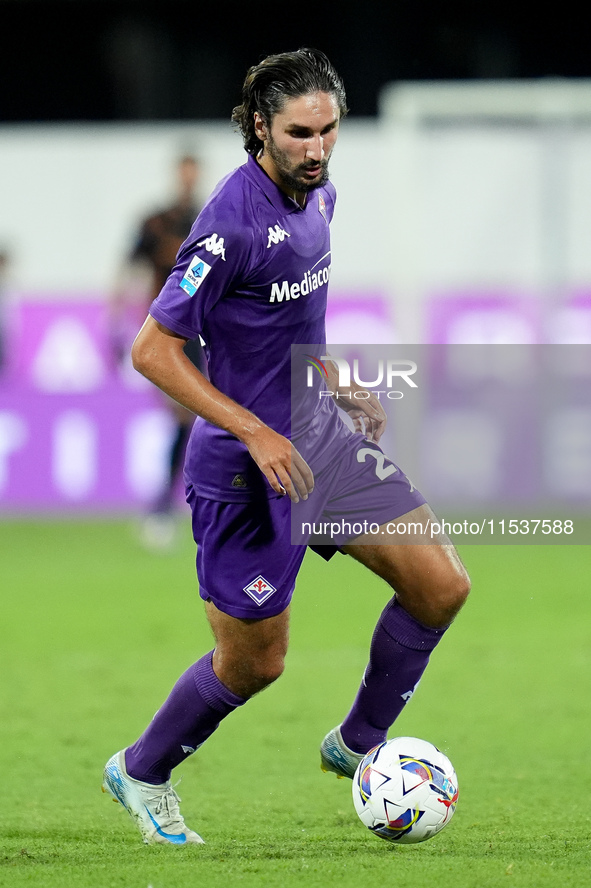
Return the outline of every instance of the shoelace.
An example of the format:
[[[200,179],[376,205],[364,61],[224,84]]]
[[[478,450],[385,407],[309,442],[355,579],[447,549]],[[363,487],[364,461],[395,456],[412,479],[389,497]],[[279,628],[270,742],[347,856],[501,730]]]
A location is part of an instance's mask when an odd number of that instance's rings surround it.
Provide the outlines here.
[[[180,813],[179,804],[181,800],[173,787],[170,787],[163,792],[153,797],[148,801],[156,804],[154,811],[155,815],[160,817],[164,811],[167,819],[159,824],[163,828],[168,828],[175,825],[179,825],[184,828],[184,819]]]

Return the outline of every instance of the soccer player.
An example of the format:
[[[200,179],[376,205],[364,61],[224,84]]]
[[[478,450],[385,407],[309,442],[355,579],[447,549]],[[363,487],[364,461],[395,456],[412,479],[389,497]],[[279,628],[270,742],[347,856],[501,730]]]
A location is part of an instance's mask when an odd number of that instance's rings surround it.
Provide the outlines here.
[[[135,368],[198,416],[187,449],[185,473],[197,552],[198,587],[217,643],[182,675],[140,738],[107,761],[103,786],[134,818],[146,843],[197,844],[203,840],[185,825],[170,779],[172,769],[199,748],[230,713],[281,675],[287,646],[290,602],[306,546],[291,544],[290,510],[301,509],[307,520],[349,513],[383,526],[396,520],[428,522],[433,514],[421,495],[377,447],[386,417],[375,395],[366,401],[337,398],[354,419],[356,432],[348,430],[333,399],[319,398],[312,420],[313,434],[292,434],[290,408],[291,343],[315,343],[322,349],[330,257],[329,224],[334,212],[335,190],[328,178],[328,163],[347,107],[343,84],[324,53],[307,48],[268,57],[248,71],[240,104],[232,114],[244,137],[248,161],[221,181],[198,217],[170,275],[132,348]],[[464,602],[470,583],[454,548],[438,538],[429,545],[386,545],[342,537],[319,550],[327,559],[339,549],[385,580],[390,595],[370,643],[369,663],[350,712],[325,737],[320,747],[322,768],[351,778],[364,753],[382,740],[414,690],[435,647]],[[200,334],[205,341],[211,379],[205,379],[183,354],[184,342]],[[330,391],[337,391],[336,368],[327,362]]]

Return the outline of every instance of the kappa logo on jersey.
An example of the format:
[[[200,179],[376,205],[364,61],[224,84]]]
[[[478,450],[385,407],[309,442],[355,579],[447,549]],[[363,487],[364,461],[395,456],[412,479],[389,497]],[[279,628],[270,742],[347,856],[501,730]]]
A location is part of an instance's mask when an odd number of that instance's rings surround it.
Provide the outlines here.
[[[205,246],[206,250],[215,256],[220,255],[225,262],[225,255],[224,238],[222,237],[218,239],[217,233],[213,233],[211,236],[197,243],[197,247]]]
[[[268,228],[268,237],[267,250],[272,244],[276,244],[282,242],[286,237],[290,238],[290,234],[281,228],[279,224],[276,224],[274,227],[270,226]]]
[[[255,602],[259,607],[277,590],[273,586],[260,575],[243,589]]]
[[[327,223],[328,225],[328,221],[326,209],[326,204],[322,194],[318,194],[318,207],[319,211]]]
[[[180,287],[191,297],[194,295],[211,269],[211,267],[198,256],[194,256],[184,276],[180,282]]]

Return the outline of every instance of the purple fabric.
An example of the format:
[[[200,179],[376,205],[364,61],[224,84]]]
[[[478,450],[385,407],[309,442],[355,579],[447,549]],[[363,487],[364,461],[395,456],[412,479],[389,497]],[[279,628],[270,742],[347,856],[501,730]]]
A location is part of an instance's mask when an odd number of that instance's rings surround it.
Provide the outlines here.
[[[241,619],[264,619],[280,613],[289,605],[299,569],[305,553],[305,546],[291,546],[290,531],[290,500],[286,497],[265,498],[251,503],[221,502],[197,496],[191,488],[188,498],[192,513],[193,532],[197,545],[197,571],[199,579],[199,594],[204,599],[211,599],[218,609],[231,616]]]
[[[402,471],[383,452],[379,446],[360,433],[353,433],[344,427],[342,437],[333,443],[327,452],[331,459],[318,470],[314,460],[307,459],[315,475],[315,487],[309,498],[291,506],[291,543],[296,544],[308,543],[310,537],[309,528],[313,535],[332,537],[335,544],[340,547],[363,533],[363,523],[381,526],[402,516],[425,504],[426,500]],[[395,536],[382,540],[386,543],[396,542]],[[307,456],[305,448],[297,448]]]
[[[209,652],[187,670],[175,684],[169,696],[139,739],[125,752],[127,773],[135,779],[157,785],[167,781],[173,768],[194,752],[215,730],[222,719],[245,701],[226,688],[215,675],[212,664],[213,652]]]
[[[343,434],[337,447],[331,449],[331,462],[318,472],[313,460],[311,466],[315,474],[315,488],[307,500],[294,504],[286,497],[254,497],[251,489],[251,502],[223,502],[197,495],[193,487],[189,488],[187,497],[192,513],[193,534],[197,545],[197,568],[200,597],[211,600],[225,613],[238,618],[262,619],[281,613],[290,602],[307,542],[330,542],[330,536],[316,526],[337,521],[345,533],[331,532],[335,543],[341,545],[362,533],[361,522],[382,525],[411,511],[426,502],[420,492],[413,488],[405,475],[388,460],[383,460],[389,474],[381,480],[376,473],[377,459],[358,459],[374,453],[383,458],[381,448],[343,427]],[[313,533],[328,539],[311,538],[306,525],[313,525]]]
[[[382,612],[371,642],[369,663],[352,708],[340,727],[345,744],[355,752],[366,752],[386,739],[388,730],[411,697],[428,663],[430,654],[443,636],[445,629],[436,629],[424,626],[407,613],[395,597]]]
[[[291,436],[291,343],[325,343],[325,314],[331,263],[329,224],[334,212],[335,190],[331,183],[310,193],[303,209],[273,183],[252,156],[247,162],[221,181],[198,217],[163,290],[149,309],[155,320],[186,338],[204,337],[210,380],[218,389],[254,413],[282,435]],[[198,418],[187,451],[185,478],[200,494],[220,499],[236,499],[238,492],[231,490],[229,497],[224,480],[224,467],[231,466],[235,475],[252,472],[252,461],[245,446],[231,435]],[[273,490],[265,483],[268,495]]]

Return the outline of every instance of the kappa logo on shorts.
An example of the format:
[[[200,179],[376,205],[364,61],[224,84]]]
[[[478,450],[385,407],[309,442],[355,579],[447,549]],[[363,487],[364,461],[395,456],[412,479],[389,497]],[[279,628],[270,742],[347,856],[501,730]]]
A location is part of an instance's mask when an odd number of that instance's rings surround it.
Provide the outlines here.
[[[273,586],[260,575],[243,589],[255,602],[259,607],[277,590]]]

